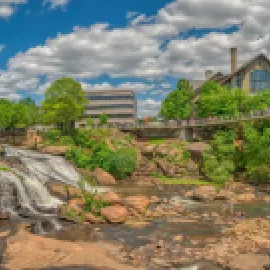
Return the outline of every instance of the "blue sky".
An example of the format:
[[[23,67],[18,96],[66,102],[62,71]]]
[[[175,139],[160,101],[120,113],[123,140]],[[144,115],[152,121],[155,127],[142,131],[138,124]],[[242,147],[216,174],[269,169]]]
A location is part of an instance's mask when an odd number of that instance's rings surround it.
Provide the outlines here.
[[[137,95],[139,116],[154,115],[158,112],[161,101],[174,87],[179,78],[190,78],[203,79],[205,69],[211,69],[215,71],[229,72],[229,48],[236,45],[239,50],[239,64],[249,59],[251,55],[261,52],[269,53],[270,28],[269,17],[270,4],[251,0],[223,1],[199,0],[158,0],[152,1],[136,0],[0,0],[0,94],[1,98],[17,99],[31,95],[38,103],[42,100],[44,92],[55,79],[64,76],[69,76],[81,82],[84,89],[111,89],[115,88],[134,89]]]

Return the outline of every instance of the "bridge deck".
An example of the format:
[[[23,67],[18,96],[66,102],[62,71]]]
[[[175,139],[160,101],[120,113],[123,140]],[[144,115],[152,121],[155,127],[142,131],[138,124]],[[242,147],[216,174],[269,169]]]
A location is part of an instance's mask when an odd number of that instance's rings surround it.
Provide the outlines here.
[[[232,118],[230,119],[219,118],[215,119],[194,119],[186,121],[186,120],[181,121],[177,123],[176,122],[170,123],[172,122],[154,122],[146,124],[142,124],[133,126],[120,126],[119,129],[123,131],[132,131],[150,129],[182,129],[200,127],[215,126],[220,125],[224,125],[233,123],[250,121],[263,120],[270,119],[270,111],[266,111],[268,112],[262,112],[259,114],[245,116]]]

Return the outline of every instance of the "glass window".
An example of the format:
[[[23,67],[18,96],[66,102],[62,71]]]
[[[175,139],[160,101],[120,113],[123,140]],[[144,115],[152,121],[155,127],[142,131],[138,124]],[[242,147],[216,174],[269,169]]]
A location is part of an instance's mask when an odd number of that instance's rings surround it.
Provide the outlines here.
[[[242,78],[239,74],[237,77],[237,88],[242,88]]]
[[[119,118],[133,118],[136,116],[133,114],[108,114],[106,115],[110,118],[108,119]],[[96,115],[86,115],[89,116],[92,118],[99,118],[100,114]]]
[[[129,95],[109,96],[88,95],[88,99],[91,100],[134,100],[134,96]]]
[[[268,89],[270,89],[270,74],[268,71],[264,70],[253,70],[250,74],[250,89],[252,93],[256,93],[256,92]]]
[[[125,108],[129,108],[133,109],[134,107],[134,105],[132,104],[109,104],[107,105],[88,105],[86,108],[89,110],[94,110],[111,109],[116,109]]]

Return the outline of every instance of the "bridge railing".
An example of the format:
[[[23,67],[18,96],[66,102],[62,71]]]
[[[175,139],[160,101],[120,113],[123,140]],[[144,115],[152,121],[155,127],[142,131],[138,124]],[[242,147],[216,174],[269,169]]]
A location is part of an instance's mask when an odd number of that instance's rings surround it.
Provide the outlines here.
[[[237,122],[237,121],[253,119],[260,118],[266,118],[270,117],[270,108],[267,109],[263,111],[256,110],[258,111],[252,111],[248,113],[242,113],[236,116],[217,116],[205,118],[196,119],[182,120],[168,121],[164,121],[145,123],[124,125],[120,125],[120,129],[123,128],[123,129],[128,128],[134,128],[155,127],[189,127],[207,125],[215,124],[220,123],[226,123]]]
[[[245,120],[262,118],[262,119],[270,117],[270,108],[263,111],[256,110],[258,111],[252,111],[248,113],[242,113],[236,116],[215,116],[206,118],[194,119],[185,120],[181,119],[178,120],[160,121],[145,123],[139,123],[135,124],[129,123],[122,124],[116,123],[111,123],[104,126],[105,127],[117,128],[121,130],[129,129],[146,128],[152,127],[155,128],[167,128],[186,127],[203,126],[208,125],[212,125],[220,123],[230,123]],[[95,129],[102,127],[102,126],[98,125],[93,125],[95,126],[89,127]]]

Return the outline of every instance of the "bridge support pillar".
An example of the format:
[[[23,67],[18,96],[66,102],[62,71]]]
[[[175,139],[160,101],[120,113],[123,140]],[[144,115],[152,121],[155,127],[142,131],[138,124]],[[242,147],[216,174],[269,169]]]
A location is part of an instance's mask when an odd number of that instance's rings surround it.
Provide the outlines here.
[[[192,142],[193,140],[193,128],[187,127],[182,129],[181,129],[176,132],[176,137],[177,137],[183,140],[183,141]]]

